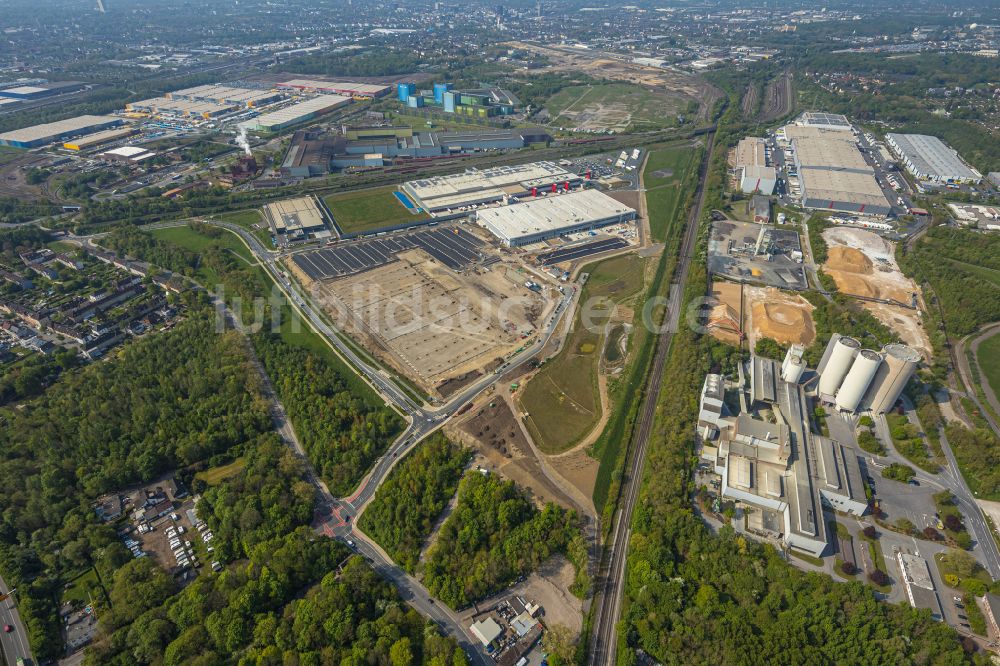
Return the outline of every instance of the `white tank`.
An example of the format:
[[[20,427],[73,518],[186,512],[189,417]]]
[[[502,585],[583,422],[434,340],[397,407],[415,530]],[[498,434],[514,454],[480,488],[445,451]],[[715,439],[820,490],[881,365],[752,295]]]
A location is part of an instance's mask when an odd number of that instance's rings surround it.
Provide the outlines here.
[[[836,396],[836,405],[839,410],[850,412],[854,412],[861,402],[866,393],[882,362],[881,354],[871,350],[862,350],[855,359]]]
[[[910,379],[916,371],[922,357],[917,351],[902,344],[890,344],[883,347],[884,362],[872,382],[864,403],[867,408],[876,413],[884,413],[892,409]]]
[[[792,345],[787,352],[782,364],[781,371],[781,377],[783,381],[794,384],[798,383],[805,371],[806,365],[802,357],[805,350],[803,346],[799,345]]]
[[[840,387],[842,382],[853,364],[854,357],[860,348],[860,343],[852,338],[843,336],[831,342],[832,347],[827,361],[822,370],[818,384],[818,391],[821,396],[834,396]]]

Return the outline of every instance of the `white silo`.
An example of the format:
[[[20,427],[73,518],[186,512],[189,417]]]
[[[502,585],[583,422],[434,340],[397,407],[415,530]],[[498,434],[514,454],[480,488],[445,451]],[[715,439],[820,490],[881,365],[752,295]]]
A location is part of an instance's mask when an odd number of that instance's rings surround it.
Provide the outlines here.
[[[836,405],[839,410],[850,412],[854,412],[865,395],[882,362],[882,356],[876,352],[868,349],[860,351],[855,359],[836,396]]]
[[[806,349],[801,345],[793,344],[788,350],[781,366],[781,377],[783,381],[794,384],[799,382],[806,368],[806,364],[803,358]]]
[[[867,408],[876,413],[884,413],[892,409],[908,382],[915,372],[922,358],[916,350],[901,344],[888,344],[883,349],[884,362],[872,382],[865,399],[864,404]]]
[[[860,343],[853,338],[842,336],[831,340],[827,356],[820,368],[820,378],[818,384],[819,396],[832,398],[836,394],[853,363],[855,355],[860,348]]]

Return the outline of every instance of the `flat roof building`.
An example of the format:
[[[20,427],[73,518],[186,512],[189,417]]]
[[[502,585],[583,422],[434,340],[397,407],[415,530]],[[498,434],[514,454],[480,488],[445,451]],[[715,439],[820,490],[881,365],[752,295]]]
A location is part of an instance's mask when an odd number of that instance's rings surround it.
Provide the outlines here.
[[[183,118],[198,118],[206,120],[231,113],[237,109],[236,105],[229,103],[222,103],[211,101],[199,101],[183,98],[157,97],[129,103],[125,107],[128,112]]]
[[[580,176],[567,171],[553,162],[544,161],[526,164],[496,167],[482,170],[472,168],[460,173],[405,182],[401,188],[407,194],[425,211],[432,213],[499,201],[507,197],[517,197],[539,192],[554,185],[564,189],[567,184],[571,186],[582,181]]]
[[[117,128],[98,132],[74,139],[63,144],[64,149],[75,151],[79,151],[105,144],[115,140],[127,137],[133,134],[137,131],[134,127],[130,127]]]
[[[888,133],[885,140],[909,172],[919,179],[929,181],[979,184],[982,180],[982,174],[967,165],[961,158],[956,151],[936,137],[925,135]]]
[[[46,145],[117,126],[122,124],[122,119],[114,116],[85,115],[54,122],[28,127],[0,134],[0,145],[22,148],[32,148]]]
[[[100,154],[100,158],[112,161],[116,161],[134,163],[142,162],[155,156],[155,153],[143,148],[136,146],[124,146],[106,151]]]
[[[281,93],[271,90],[259,90],[218,85],[203,85],[167,93],[167,97],[174,99],[182,99],[196,101],[213,102],[238,106],[248,108],[262,105],[284,98]]]
[[[853,132],[845,131],[832,121],[819,124],[785,126],[784,135],[792,144],[796,168],[802,191],[802,205],[807,208],[841,211],[886,218],[892,211],[891,205],[875,178],[875,172],[858,149]]]
[[[340,81],[329,81],[314,79],[294,79],[276,84],[278,88],[293,89],[310,92],[329,93],[352,97],[358,96],[371,97],[378,97],[390,92],[391,86],[387,85]]]
[[[317,236],[326,230],[326,222],[322,211],[313,197],[306,196],[276,202],[263,206],[262,211],[273,232],[277,234],[284,234],[291,239],[302,239],[309,235]]]
[[[352,99],[339,95],[319,95],[319,96],[297,103],[279,110],[264,114],[240,125],[253,131],[274,132],[299,123],[304,122],[349,104]]]
[[[491,617],[486,618],[475,622],[470,625],[470,630],[472,634],[478,638],[484,647],[489,646],[502,635],[503,630],[497,622]]]
[[[586,189],[553,196],[532,199],[525,202],[506,206],[477,210],[477,221],[509,247],[522,246],[567,234],[594,229],[635,219],[635,210],[596,190]]]

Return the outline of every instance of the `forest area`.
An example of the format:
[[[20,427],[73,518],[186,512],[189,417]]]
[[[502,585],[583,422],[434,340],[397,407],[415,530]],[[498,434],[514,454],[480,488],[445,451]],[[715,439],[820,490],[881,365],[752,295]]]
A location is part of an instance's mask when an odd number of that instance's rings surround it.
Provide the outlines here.
[[[586,548],[575,514],[549,502],[540,512],[513,482],[469,470],[460,483],[456,507],[441,527],[437,540],[428,552],[423,581],[432,594],[454,608],[459,609],[508,587],[517,577],[528,574],[552,555],[564,552],[577,569],[577,583],[571,591],[583,595],[589,582],[586,578]]]
[[[437,520],[455,493],[470,455],[468,451],[452,443],[442,434],[436,433],[422,443],[399,463],[378,490],[373,500],[359,519],[359,527],[382,547],[397,564],[413,575],[416,571],[420,553]]]
[[[218,575],[201,575],[181,591],[171,578],[147,559],[130,561],[113,575],[110,593],[113,609],[101,616],[100,633],[84,663],[94,666],[209,664],[354,664],[377,663],[465,666],[467,658],[452,640],[443,637],[400,599],[394,588],[345,547],[326,538],[317,539],[309,528],[315,489],[303,479],[302,463],[270,433],[245,450],[246,469],[208,490],[198,506],[215,534],[220,556],[233,563]]]

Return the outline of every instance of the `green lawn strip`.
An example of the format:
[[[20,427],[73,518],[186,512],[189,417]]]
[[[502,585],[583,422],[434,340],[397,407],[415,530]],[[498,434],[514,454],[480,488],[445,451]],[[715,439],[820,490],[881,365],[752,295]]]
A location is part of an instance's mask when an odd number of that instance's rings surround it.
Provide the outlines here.
[[[196,473],[195,478],[203,481],[209,486],[217,485],[222,481],[241,472],[245,466],[245,461],[243,457],[238,457],[233,462],[223,465],[221,465]]]
[[[876,569],[887,575],[888,571],[878,539],[867,540],[870,558]],[[881,592],[888,594],[891,589],[891,585],[878,585],[868,580],[870,584]]]
[[[60,605],[70,602],[81,607],[95,602],[102,603],[107,601],[107,594],[101,582],[96,569],[90,568],[67,583],[62,590]]]
[[[401,203],[394,193],[397,189],[393,186],[383,187],[329,195],[322,199],[329,209],[341,230],[345,233],[350,233],[366,231],[429,219],[427,213],[413,213]]]
[[[995,395],[1000,395],[1000,333],[983,341],[979,346],[977,354],[978,365],[985,377]]]
[[[272,235],[270,230],[259,210],[253,209],[217,215],[213,215],[212,218],[220,221],[238,225],[253,233],[265,248],[273,248]]]
[[[894,413],[887,413],[885,417],[889,428],[894,447],[897,451],[901,455],[914,465],[930,473],[937,473],[940,469],[940,465],[931,458],[917,427],[910,423],[905,415],[901,415]]]
[[[527,424],[540,449],[551,454],[567,450],[587,434],[601,417],[601,408],[597,384],[598,365],[605,336],[604,329],[615,304],[628,300],[642,289],[646,262],[637,256],[630,254],[602,260],[589,267],[589,276],[580,296],[581,307],[577,314],[571,331],[558,355],[547,362],[527,385],[521,401],[529,413]],[[593,299],[603,299],[590,308],[585,305]]]
[[[801,552],[794,549],[788,549],[788,553],[793,557],[821,568],[824,566],[824,561],[820,558],[815,557]]]

